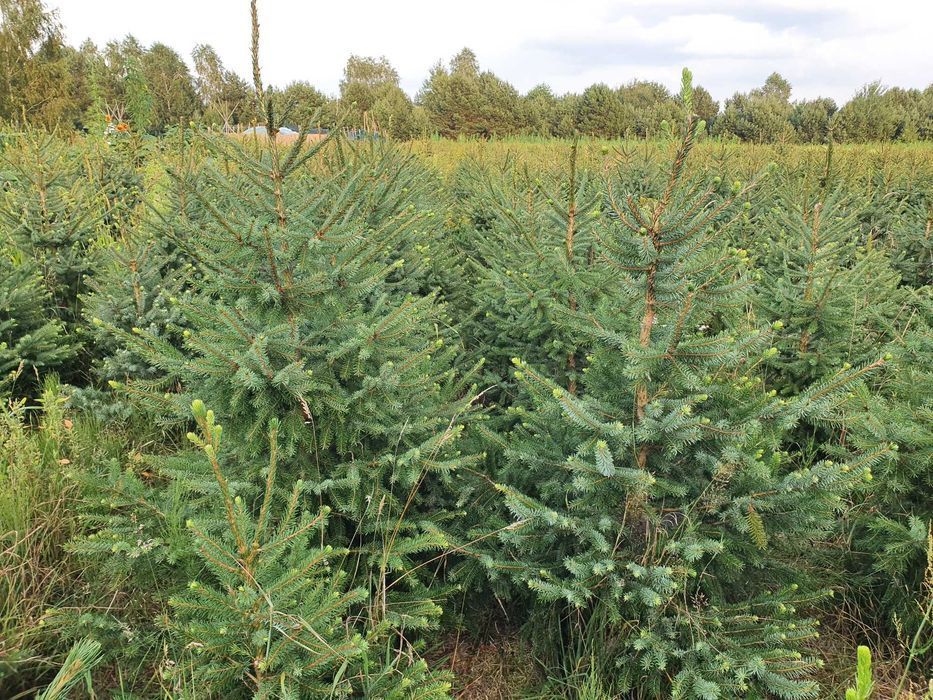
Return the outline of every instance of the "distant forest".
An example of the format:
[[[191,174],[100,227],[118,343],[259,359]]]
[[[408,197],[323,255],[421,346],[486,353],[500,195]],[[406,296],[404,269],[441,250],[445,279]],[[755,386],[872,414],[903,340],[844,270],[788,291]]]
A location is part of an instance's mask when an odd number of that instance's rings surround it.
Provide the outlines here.
[[[251,84],[225,66],[216,51],[208,44],[197,45],[190,58],[194,71],[176,51],[160,41],[147,47],[131,36],[99,47],[87,40],[77,49],[65,43],[61,22],[40,0],[0,0],[0,120],[56,128],[96,129],[107,122],[157,134],[176,124],[192,122],[233,130],[260,120]],[[265,89],[284,125],[341,126],[378,132],[397,139],[519,136],[568,137],[578,133],[605,138],[651,138],[661,136],[679,113],[678,98],[660,83],[636,80],[614,87],[599,82],[581,92],[557,95],[544,83],[523,94],[493,72],[481,68],[474,52],[465,47],[446,64],[436,64],[413,99],[399,86],[399,75],[385,57],[349,56],[337,96],[329,96],[305,81]],[[842,106],[827,98],[791,101],[792,85],[775,72],[760,87],[718,103],[699,85],[694,92],[694,106],[709,135],[752,142],[787,142],[808,143],[933,140],[933,84],[922,90],[867,84]]]

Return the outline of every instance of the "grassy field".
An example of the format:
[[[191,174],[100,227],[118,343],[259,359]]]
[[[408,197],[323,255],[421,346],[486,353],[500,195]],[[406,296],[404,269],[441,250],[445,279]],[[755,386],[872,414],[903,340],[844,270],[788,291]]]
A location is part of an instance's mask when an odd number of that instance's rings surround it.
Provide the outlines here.
[[[524,138],[481,141],[436,139],[409,141],[406,147],[439,172],[448,174],[465,161],[473,161],[491,167],[509,164],[534,170],[552,170],[566,168],[572,142],[568,140]],[[881,143],[877,144],[835,144],[831,149],[830,164],[837,174],[848,186],[863,185],[878,179],[883,183],[906,179],[925,185],[925,179],[933,175],[933,145],[922,143]],[[753,144],[706,139],[699,142],[693,150],[690,166],[696,168],[715,168],[741,175],[749,175],[773,163],[802,176],[819,177],[826,169],[828,146],[791,144]],[[634,163],[668,157],[677,146],[676,141],[607,141],[583,138],[579,146],[579,162],[584,167],[597,170],[614,167],[620,163]]]

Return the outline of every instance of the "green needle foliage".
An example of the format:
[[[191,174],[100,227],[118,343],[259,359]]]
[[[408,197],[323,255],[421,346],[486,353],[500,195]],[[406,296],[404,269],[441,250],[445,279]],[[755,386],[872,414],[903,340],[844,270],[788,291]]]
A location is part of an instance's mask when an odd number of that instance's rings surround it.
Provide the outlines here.
[[[89,690],[92,690],[90,671],[100,662],[101,654],[101,646],[98,642],[91,640],[82,640],[74,644],[69,652],[61,668],[49,686],[37,696],[37,700],[57,700],[68,697],[72,689],[83,681]]]
[[[91,605],[87,611],[48,611],[44,622],[73,634],[79,631],[121,653],[115,660],[122,669],[157,652],[167,658],[160,668],[161,680],[175,697],[297,697],[406,697],[416,687],[424,698],[446,698],[450,685],[445,676],[429,674],[425,663],[403,652],[385,636],[389,625],[368,625],[364,614],[369,591],[349,584],[353,570],[344,565],[350,551],[325,544],[329,508],[308,497],[301,479],[283,488],[277,422],[272,420],[268,433],[266,468],[250,468],[220,446],[228,440],[213,414],[198,399],[191,405],[197,430],[187,436],[200,452],[182,452],[170,457],[155,456],[91,477],[70,473],[81,480],[84,492],[101,496],[82,505],[82,520],[86,534],[73,542],[70,549],[96,567],[98,576],[118,590],[132,580],[137,588],[119,609]],[[101,600],[112,597],[114,591],[102,590]]]
[[[76,346],[82,339],[76,335],[81,319],[81,294],[85,291],[87,278],[92,275],[96,260],[92,253],[98,233],[98,222],[100,217],[99,194],[88,182],[82,161],[70,146],[53,136],[28,129],[18,143],[5,147],[0,162],[6,184],[0,202],[0,239],[34,261],[48,299],[45,303],[50,318],[59,321]]]
[[[834,371],[845,362],[860,364],[876,358],[870,357],[896,333],[897,321],[906,301],[904,290],[899,289],[900,279],[881,250],[861,245],[857,218],[858,212],[841,192],[832,192],[814,203],[806,200],[813,194],[784,182],[777,202],[761,222],[766,233],[755,262],[762,277],[755,303],[757,312],[765,318],[780,321],[783,329],[776,343],[780,353],[768,363],[779,370],[778,382],[782,391],[797,392],[810,383]]]
[[[862,610],[869,612],[874,623],[910,636],[922,625],[925,614],[924,599],[927,595],[928,539],[930,524],[933,520],[933,503],[929,497],[933,487],[933,376],[933,307],[928,287],[918,290],[902,335],[887,346],[892,367],[871,394],[865,387],[856,392],[854,415],[847,421],[851,445],[862,451],[889,445],[889,458],[880,463],[871,489],[866,490],[852,517],[852,554],[846,568],[853,594]]]
[[[135,379],[150,380],[159,376],[159,370],[134,346],[125,344],[112,328],[130,334],[133,328],[143,329],[174,347],[181,347],[186,324],[180,308],[172,299],[187,298],[192,281],[198,274],[198,269],[183,247],[188,231],[196,229],[205,212],[177,181],[166,178],[167,182],[153,189],[151,207],[143,217],[100,252],[100,260],[83,301],[83,311],[95,357],[93,368],[97,383]],[[81,389],[72,396],[72,404],[106,419],[126,419],[133,415],[132,405],[103,392],[94,385]],[[191,178],[196,177],[196,167],[189,143],[190,135],[182,131],[171,143],[174,147],[169,160]],[[110,225],[123,227],[127,213],[114,206]]]
[[[834,527],[843,496],[866,477],[886,451],[883,447],[842,464],[826,458],[807,463],[787,451],[789,438],[800,421],[835,422],[852,386],[885,361],[845,368],[782,399],[763,382],[764,362],[777,354],[773,332],[747,315],[751,284],[748,254],[723,243],[728,226],[742,215],[741,201],[754,184],[735,183],[725,195],[718,192],[718,183],[685,177],[684,166],[699,126],[691,111],[691,76],[685,71],[681,99],[688,112],[681,143],[666,178],[650,180],[637,195],[610,178],[603,191],[608,213],[599,220],[592,259],[605,294],[574,309],[555,302],[552,313],[592,347],[576,394],[517,357],[515,377],[523,384],[532,408],[519,411],[519,422],[503,441],[507,465],[498,477],[513,523],[500,534],[503,551],[487,564],[499,576],[505,571],[531,591],[563,636],[588,639],[586,657],[594,653],[619,688],[641,697],[725,698],[755,692],[785,698],[817,698],[817,685],[808,677],[820,664],[806,649],[817,624],[803,612],[825,592],[808,585],[800,543],[815,543]],[[554,638],[553,626],[541,635]]]
[[[220,463],[221,427],[200,401],[194,401],[193,410],[199,433],[187,437],[205,453],[218,488],[219,511],[187,523],[194,547],[204,564],[207,573],[189,583],[187,593],[174,595],[169,601],[175,612],[172,626],[178,649],[191,654],[191,663],[177,666],[179,682],[190,683],[193,696],[203,692],[228,697],[242,696],[247,688],[251,697],[324,697],[337,685],[348,662],[362,655],[366,643],[344,626],[342,617],[367,594],[360,589],[341,591],[340,584],[346,573],[329,574],[329,562],[345,553],[317,544],[330,509],[322,508],[316,515],[303,510],[301,481],[296,482],[284,504],[275,503],[278,426],[274,420],[269,430],[270,460],[257,514],[253,515],[241,496],[235,495]]]
[[[326,459],[328,452],[345,453],[364,446],[370,435],[385,445],[401,433],[418,433],[424,429],[414,404],[443,393],[437,383],[451,383],[432,355],[444,356],[445,335],[442,310],[431,295],[422,298],[394,293],[389,276],[404,264],[396,251],[410,230],[429,217],[401,200],[389,157],[333,161],[318,177],[301,168],[321,147],[282,153],[273,146],[256,154],[225,141],[211,140],[205,144],[216,157],[187,187],[209,210],[209,219],[182,245],[205,270],[192,300],[175,299],[190,330],[183,350],[177,350],[141,329],[134,330],[154,363],[188,392],[200,388],[217,395],[217,403],[246,437],[260,433],[270,418],[281,417],[284,449],[289,456],[301,450],[304,461]],[[149,396],[152,407],[162,410],[180,403],[174,394],[168,401],[160,393]],[[428,418],[431,428],[448,423],[452,414]]]
[[[477,460],[460,455],[456,445],[473,398],[468,372],[458,376],[451,365],[458,341],[431,285],[426,248],[417,249],[412,240],[432,241],[436,225],[433,211],[420,208],[428,175],[393,147],[349,151],[344,144],[295,145],[286,150],[274,142],[238,144],[228,139],[206,138],[200,145],[210,155],[195,173],[171,172],[179,190],[204,210],[196,220],[175,217],[162,231],[197,268],[184,295],[168,297],[167,314],[154,307],[150,324],[126,331],[113,314],[98,325],[153,370],[124,381],[111,381],[151,415],[171,425],[186,419],[182,406],[197,396],[207,396],[231,432],[230,450],[246,462],[269,451],[263,436],[271,420],[277,421],[281,456],[279,478],[333,513],[326,523],[325,541],[342,549],[340,566],[350,575],[349,584],[371,594],[359,615],[369,630],[397,630],[401,647],[416,639],[418,631],[437,626],[445,586],[428,587],[437,566],[428,566],[448,544],[443,528],[456,511],[450,473]]]
[[[0,251],[0,380],[19,370],[30,370],[26,377],[36,371],[45,371],[54,369],[74,356],[74,348],[64,337],[62,324],[48,313],[50,298],[32,259],[18,249],[2,247]]]
[[[898,271],[911,272],[902,254],[889,249],[923,235],[925,222],[910,216],[912,195],[894,191],[873,201],[784,181],[773,196],[776,202],[759,222],[760,231],[752,236],[753,261],[762,280],[754,300],[755,313],[782,326],[775,345],[781,352],[767,360],[768,378],[782,395],[790,396],[815,381],[884,356],[889,367],[850,388],[850,401],[839,421],[829,425],[805,421],[796,429],[797,441],[813,458],[836,457],[845,460],[860,452],[884,451],[888,454],[876,469],[877,480],[860,488],[846,523],[845,539],[851,543],[839,582],[859,603],[857,608],[910,635],[920,623],[928,525],[933,514],[925,495],[931,489],[929,410],[930,382],[930,288],[915,288],[917,278],[902,279]],[[887,242],[873,230],[863,234],[861,222],[896,227]],[[839,559],[826,564],[840,571]]]
[[[119,342],[108,326],[116,327],[129,334],[135,328],[143,328],[175,346],[180,346],[185,323],[180,308],[169,300],[186,297],[189,280],[195,272],[193,266],[171,245],[154,237],[138,236],[111,246],[94,280],[90,283],[91,293],[87,298],[85,313],[90,319],[90,333],[95,341],[95,349],[99,357],[97,370],[102,380],[152,379],[159,373],[138,351]]]
[[[583,296],[592,296],[600,291],[596,279],[586,276],[592,259],[594,225],[600,214],[599,193],[590,174],[577,171],[577,142],[571,144],[567,174],[533,176],[526,167],[501,173],[476,167],[460,174],[462,183],[476,200],[476,210],[470,214],[475,229],[468,240],[466,281],[477,304],[465,326],[469,344],[486,360],[486,371],[496,380],[508,374],[512,356],[531,353],[526,359],[572,388],[579,379],[580,335],[556,323],[552,307],[556,304],[574,310]]]

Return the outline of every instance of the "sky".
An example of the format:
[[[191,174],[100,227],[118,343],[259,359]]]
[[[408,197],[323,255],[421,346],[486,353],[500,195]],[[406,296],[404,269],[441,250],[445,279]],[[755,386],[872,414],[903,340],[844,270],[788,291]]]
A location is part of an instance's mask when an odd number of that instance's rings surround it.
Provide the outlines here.
[[[933,82],[933,0],[570,0],[473,0],[451,3],[438,0],[355,0],[351,3],[310,2],[299,0],[259,0],[261,35],[260,52],[263,82],[280,86],[303,79],[330,94],[336,94],[348,55],[385,56],[399,72],[403,89],[415,96],[434,63],[448,60],[465,45],[476,53],[482,69],[489,69],[523,92],[543,82],[557,93],[578,92],[597,81],[617,86],[636,79],[653,80],[675,89],[683,66],[691,67],[697,83],[707,88],[718,101],[759,86],[772,71],[779,71],[793,86],[792,100],[828,96],[842,103],[867,82],[879,80],[885,85],[923,88]],[[249,0],[46,0],[48,7],[57,9],[69,42],[76,46],[89,37],[99,46],[130,33],[146,45],[159,40],[173,47],[190,63],[191,49],[200,42],[213,45],[227,66],[246,78],[250,75]]]

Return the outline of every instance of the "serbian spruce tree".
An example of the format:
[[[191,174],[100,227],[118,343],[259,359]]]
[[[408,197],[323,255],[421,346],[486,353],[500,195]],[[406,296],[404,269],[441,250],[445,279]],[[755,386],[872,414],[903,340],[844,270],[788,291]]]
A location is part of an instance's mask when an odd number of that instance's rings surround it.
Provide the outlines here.
[[[198,430],[187,437],[204,452],[216,483],[219,511],[186,522],[195,548],[205,565],[205,574],[189,583],[186,592],[172,596],[174,634],[180,659],[187,650],[193,660],[178,665],[182,690],[189,672],[199,692],[207,691],[230,697],[247,694],[236,691],[251,689],[253,697],[300,696],[324,696],[338,684],[340,667],[364,652],[365,641],[349,632],[342,621],[351,605],[366,596],[364,590],[341,591],[342,571],[331,577],[329,561],[346,553],[321,544],[320,538],[329,510],[325,506],[315,514],[304,511],[300,480],[294,483],[283,504],[275,499],[277,468],[277,421],[270,422],[270,459],[257,509],[249,508],[241,495],[237,495],[221,464],[221,427],[200,400],[192,403]]]
[[[860,608],[877,614],[874,625],[881,620],[893,630],[900,628],[902,638],[914,635],[929,612],[923,601],[930,598],[928,548],[930,527],[933,522],[933,505],[929,497],[933,484],[933,375],[933,290],[928,287],[917,290],[901,335],[885,347],[891,360],[891,370],[876,382],[876,390],[870,393],[864,386],[856,394],[857,407],[849,421],[848,447],[864,450],[887,444],[893,451],[877,470],[874,488],[861,499],[851,521],[851,558],[847,566],[853,591],[860,601]],[[931,650],[923,652],[929,658]]]
[[[44,288],[46,316],[59,322],[71,346],[78,347],[82,341],[81,304],[87,281],[94,271],[94,245],[99,232],[98,227],[102,210],[100,192],[85,176],[85,164],[76,149],[56,136],[27,130],[21,138],[7,145],[0,156],[0,168],[7,184],[0,199],[0,236],[34,262]],[[68,379],[81,377],[83,367],[73,364],[59,367],[59,371]]]
[[[691,78],[686,70],[681,98],[688,112],[680,145],[666,178],[652,178],[632,194],[624,174],[604,187],[607,214],[599,219],[593,262],[601,274],[600,295],[574,309],[555,304],[555,313],[592,347],[575,394],[518,357],[516,373],[533,405],[506,438],[508,466],[498,477],[513,521],[499,534],[504,550],[486,562],[498,574],[508,572],[538,599],[538,611],[551,611],[548,637],[571,637],[564,647],[608,665],[618,690],[631,689],[635,697],[721,698],[767,694],[785,698],[816,698],[818,689],[808,675],[819,664],[806,647],[817,631],[801,609],[822,594],[808,586],[803,552],[833,525],[843,492],[870,473],[877,451],[848,464],[821,459],[805,463],[788,449],[787,434],[800,419],[832,421],[851,384],[884,361],[839,370],[821,382],[782,399],[762,381],[762,362],[776,353],[772,328],[760,326],[747,314],[750,280],[747,254],[723,243],[726,228],[743,211],[738,205],[751,186],[736,182],[725,196],[717,195],[717,183],[685,178],[684,167],[700,125],[691,112]]]
[[[436,623],[439,592],[423,586],[433,570],[417,566],[423,554],[446,546],[439,526],[453,503],[443,485],[450,471],[466,461],[456,450],[460,418],[470,403],[468,388],[450,367],[453,341],[449,320],[433,292],[418,296],[407,291],[397,272],[418,260],[403,260],[398,251],[420,255],[410,238],[416,234],[430,240],[435,216],[411,200],[423,171],[409,172],[396,149],[329,149],[326,141],[309,148],[300,140],[287,150],[273,141],[241,145],[222,137],[203,141],[208,157],[195,177],[174,173],[181,186],[207,213],[196,225],[177,222],[177,242],[200,270],[188,295],[170,298],[183,324],[180,347],[171,342],[172,329],[134,328],[129,333],[106,321],[103,325],[158,370],[158,377],[118,384],[148,409],[168,420],[184,420],[191,400],[204,396],[231,430],[230,448],[243,457],[260,455],[269,449],[263,437],[270,420],[277,419],[281,453],[280,480],[287,486],[302,478],[301,497],[332,509],[325,538],[335,546],[350,547],[344,566],[354,574],[351,583],[372,592],[364,619],[410,632]]]
[[[769,379],[781,394],[792,395],[811,382],[883,355],[892,358],[884,372],[874,373],[867,384],[855,388],[843,422],[827,427],[802,423],[797,430],[800,441],[817,454],[845,459],[854,450],[888,449],[889,454],[877,470],[878,479],[862,488],[845,523],[852,528],[843,535],[850,544],[842,567],[838,559],[828,564],[830,570],[846,572],[839,581],[859,603],[859,609],[871,615],[880,612],[891,626],[915,631],[924,612],[915,602],[921,597],[926,565],[927,533],[931,512],[921,494],[929,492],[931,431],[922,427],[928,421],[930,370],[930,312],[928,288],[911,289],[917,278],[902,279],[895,267],[910,273],[901,254],[861,233],[859,221],[879,216],[877,204],[842,195],[841,191],[812,190],[786,181],[781,184],[782,194],[765,218],[765,226],[751,247],[762,279],[754,305],[757,314],[784,326],[776,345],[782,352],[768,360]],[[877,200],[893,199],[888,208],[898,209],[901,192],[886,188]],[[913,219],[913,233],[922,235],[923,222]]]
[[[28,378],[30,374],[56,368],[73,356],[74,348],[64,336],[61,323],[47,312],[50,300],[34,261],[22,251],[0,240],[0,387],[10,374],[26,370]]]
[[[463,281],[470,289],[469,318],[463,325],[469,346],[486,360],[487,374],[498,379],[508,374],[511,357],[520,354],[561,381],[572,392],[578,380],[581,357],[580,336],[554,322],[554,306],[575,309],[583,296],[598,293],[597,280],[588,278],[593,248],[593,225],[599,215],[598,193],[592,175],[577,167],[579,143],[571,144],[567,172],[531,174],[527,168],[510,168],[500,173],[497,169],[465,168],[458,174],[458,185],[470,193],[461,206],[470,219],[468,236],[463,242],[467,259]],[[501,401],[509,402],[510,396],[500,394]]]
[[[189,232],[197,229],[207,212],[186,190],[197,177],[197,155],[190,146],[192,133],[180,130],[170,143],[174,147],[163,156],[176,170],[185,174],[181,179],[164,178],[150,193],[150,206],[145,208],[145,215],[129,217],[114,206],[107,210],[115,216],[108,225],[119,225],[121,233],[100,252],[94,277],[88,281],[89,292],[83,298],[83,310],[93,350],[94,386],[84,387],[71,395],[71,404],[86,409],[93,408],[100,416],[125,418],[132,414],[132,405],[100,390],[109,380],[151,379],[159,376],[159,370],[135,347],[125,343],[111,330],[115,328],[126,334],[138,327],[176,347],[180,347],[186,325],[179,306],[169,300],[187,298],[192,281],[198,274],[198,269],[189,253],[187,239]]]
[[[198,450],[134,458],[124,467],[113,465],[96,473],[73,470],[66,475],[81,480],[85,492],[96,495],[80,505],[84,533],[71,544],[71,550],[87,558],[86,576],[99,578],[93,594],[109,600],[115,591],[128,590],[119,609],[89,601],[87,610],[48,610],[44,622],[58,625],[69,635],[94,638],[120,650],[117,666],[141,662],[155,650],[167,659],[159,670],[160,680],[174,697],[362,697],[408,698],[415,687],[423,698],[448,698],[449,684],[444,676],[431,676],[425,664],[397,651],[385,658],[384,625],[363,630],[356,620],[369,592],[351,584],[352,568],[341,566],[351,552],[325,543],[330,508],[307,498],[302,480],[289,479],[278,446],[278,421],[273,419],[268,426],[264,467],[243,463],[225,445],[233,442],[201,400],[192,402],[195,427],[187,438]]]
[[[752,254],[761,279],[754,301],[756,312],[762,317],[779,323],[783,328],[775,344],[781,352],[768,362],[779,390],[792,393],[836,370],[845,363],[858,364],[877,358],[883,345],[897,335],[898,319],[905,317],[906,293],[898,287],[900,279],[882,250],[860,244],[858,221],[859,204],[848,200],[842,192],[812,192],[785,180],[780,188],[783,193],[764,218]]]

